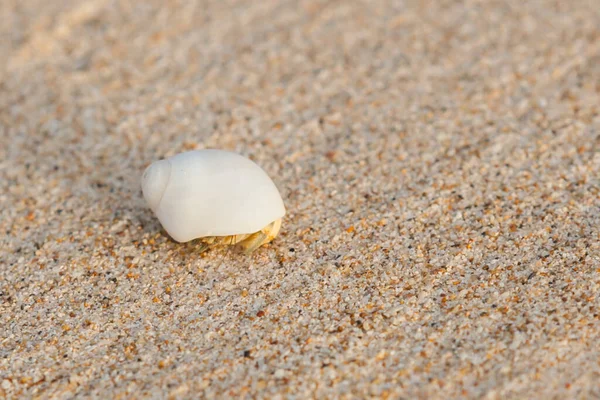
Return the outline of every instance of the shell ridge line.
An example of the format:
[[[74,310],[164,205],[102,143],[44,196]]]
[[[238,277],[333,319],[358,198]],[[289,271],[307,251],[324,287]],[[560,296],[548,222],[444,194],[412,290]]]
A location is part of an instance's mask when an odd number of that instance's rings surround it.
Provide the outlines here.
[[[166,159],[164,160],[167,161],[169,168],[169,172],[167,178],[167,183],[163,191],[162,192],[159,200],[156,207],[156,210],[160,209],[160,206],[164,196],[167,192],[168,189],[171,184],[172,166],[170,160]]]

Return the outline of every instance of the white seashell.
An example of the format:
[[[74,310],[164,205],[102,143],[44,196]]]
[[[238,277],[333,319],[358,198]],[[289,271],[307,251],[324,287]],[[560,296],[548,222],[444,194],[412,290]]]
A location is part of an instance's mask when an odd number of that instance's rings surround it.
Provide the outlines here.
[[[169,158],[152,163],[145,171],[142,178],[142,189],[144,197],[166,231],[176,241],[185,242],[202,237],[206,248],[221,244],[240,244],[248,251],[252,251],[259,246],[272,240],[278,233],[282,218],[286,211],[279,192],[271,179],[257,164],[239,154],[218,150],[201,150],[182,153]]]

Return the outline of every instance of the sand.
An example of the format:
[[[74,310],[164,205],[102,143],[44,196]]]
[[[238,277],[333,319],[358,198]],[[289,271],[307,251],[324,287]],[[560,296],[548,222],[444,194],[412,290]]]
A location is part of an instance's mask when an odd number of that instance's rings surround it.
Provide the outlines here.
[[[556,399],[600,397],[600,13],[597,0],[478,1],[154,0],[141,2],[124,0],[1,0],[0,13],[0,397],[12,398],[415,398]],[[249,257],[227,248],[200,255],[198,242],[179,244],[170,239],[144,203],[140,188],[141,173],[150,162],[188,149],[217,148],[239,152],[260,164],[278,185],[288,210],[280,237]]]

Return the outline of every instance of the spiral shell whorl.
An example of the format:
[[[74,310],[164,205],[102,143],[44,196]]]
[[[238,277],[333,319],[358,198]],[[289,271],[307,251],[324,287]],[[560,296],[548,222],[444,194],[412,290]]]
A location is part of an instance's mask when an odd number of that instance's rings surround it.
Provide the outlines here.
[[[170,162],[167,160],[161,160],[151,164],[144,172],[142,179],[142,189],[143,195],[147,202],[150,208],[154,211],[157,209],[164,194],[170,178],[171,168]]]

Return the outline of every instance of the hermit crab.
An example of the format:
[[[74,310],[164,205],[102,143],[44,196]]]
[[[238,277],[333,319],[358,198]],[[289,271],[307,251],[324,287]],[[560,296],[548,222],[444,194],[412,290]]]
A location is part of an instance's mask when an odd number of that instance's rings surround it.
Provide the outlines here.
[[[238,154],[226,151],[209,149],[185,152],[153,163],[144,171],[141,185],[144,198],[168,234],[177,242],[185,242],[197,239],[201,239],[201,252],[216,246],[237,245],[249,254],[264,244],[271,242],[277,235],[281,226],[281,221],[286,211],[279,191],[268,175],[254,162]]]

